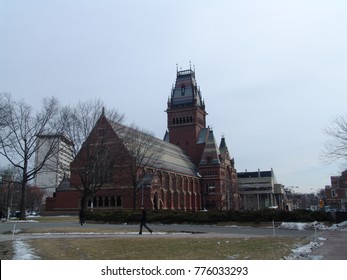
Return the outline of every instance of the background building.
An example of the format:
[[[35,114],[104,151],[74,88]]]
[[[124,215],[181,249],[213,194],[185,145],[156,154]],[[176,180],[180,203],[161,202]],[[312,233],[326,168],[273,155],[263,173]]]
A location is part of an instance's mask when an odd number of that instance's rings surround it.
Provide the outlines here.
[[[70,177],[70,164],[73,159],[72,146],[72,142],[62,135],[37,135],[37,142],[38,148],[35,157],[35,166],[39,165],[44,159],[50,149],[53,149],[53,153],[52,153],[36,176],[34,182],[36,186],[45,191],[45,196],[52,196],[58,186],[64,177]]]
[[[347,170],[346,170],[342,172],[340,176],[331,176],[331,186],[326,186],[325,189],[325,205],[334,210],[341,210],[346,211],[347,207]]]
[[[285,203],[285,197],[284,186],[277,183],[273,169],[266,171],[261,171],[259,170],[255,172],[250,172],[246,171],[237,173],[239,192],[241,200],[241,209],[246,210],[259,210],[267,208],[273,208],[277,207],[279,208],[283,208]]]

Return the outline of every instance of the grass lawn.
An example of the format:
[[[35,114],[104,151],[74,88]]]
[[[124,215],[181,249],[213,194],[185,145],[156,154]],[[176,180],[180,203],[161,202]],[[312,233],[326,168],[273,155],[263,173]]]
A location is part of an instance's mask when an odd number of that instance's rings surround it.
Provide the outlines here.
[[[26,240],[25,242],[34,249],[36,255],[43,260],[138,260],[144,259],[149,260],[212,260],[225,259],[248,260],[279,260],[291,254],[291,249],[307,244],[307,240],[298,238],[278,237],[271,236],[267,237],[237,238],[227,238],[220,236],[207,234],[203,236],[191,235],[177,237],[173,235],[159,236],[161,235],[151,235],[120,237],[111,236],[97,237],[88,236],[80,238],[43,238]],[[87,232],[100,233],[114,233],[114,230],[108,229],[90,229],[82,227],[68,227],[60,228],[52,228],[28,229],[21,232],[24,233],[74,233],[78,232],[83,233]],[[11,240],[6,242],[0,242],[0,254],[2,260],[11,259],[13,255]],[[69,221],[76,221],[78,218],[74,216],[70,217],[60,216],[62,217],[34,217],[40,222]],[[123,230],[117,229],[117,233]]]
[[[34,239],[26,241],[31,247],[35,248],[35,254],[45,260],[113,260],[117,259],[128,260],[142,259],[151,260],[210,260],[226,259],[249,260],[279,260],[286,256],[290,255],[291,251],[296,245],[305,243],[303,239],[283,238],[284,237],[249,238],[189,237],[185,238],[170,237],[138,236],[140,237],[118,238],[111,237],[103,238],[83,238],[75,239],[71,238],[57,239]]]

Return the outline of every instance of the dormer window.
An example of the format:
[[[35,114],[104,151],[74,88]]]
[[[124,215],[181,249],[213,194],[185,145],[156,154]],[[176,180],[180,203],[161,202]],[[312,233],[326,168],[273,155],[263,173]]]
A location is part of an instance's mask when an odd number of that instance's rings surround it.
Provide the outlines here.
[[[185,87],[183,84],[181,87],[181,96],[184,96],[185,94]]]

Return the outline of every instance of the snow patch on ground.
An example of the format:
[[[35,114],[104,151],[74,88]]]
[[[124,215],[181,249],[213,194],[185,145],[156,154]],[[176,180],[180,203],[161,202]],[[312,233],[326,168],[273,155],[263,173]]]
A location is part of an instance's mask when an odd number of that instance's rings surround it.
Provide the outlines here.
[[[278,228],[286,229],[301,230],[317,229],[320,230],[326,230],[331,228],[322,223],[316,221],[311,223],[295,222],[282,222],[279,226]]]
[[[40,259],[39,257],[35,255],[34,251],[28,244],[21,240],[15,240],[13,243],[14,252],[15,252],[13,259],[14,260],[31,260]]]
[[[324,237],[318,237],[316,241],[300,247],[292,249],[292,254],[284,258],[286,260],[302,260],[313,259],[318,258],[310,255],[316,249],[324,244],[324,242],[318,242],[328,240]],[[346,230],[343,228],[347,227],[347,221],[342,222],[338,224],[335,224],[329,227],[321,223],[315,221],[311,223],[286,223],[284,222],[278,227],[288,229],[304,230],[308,229],[329,230]]]

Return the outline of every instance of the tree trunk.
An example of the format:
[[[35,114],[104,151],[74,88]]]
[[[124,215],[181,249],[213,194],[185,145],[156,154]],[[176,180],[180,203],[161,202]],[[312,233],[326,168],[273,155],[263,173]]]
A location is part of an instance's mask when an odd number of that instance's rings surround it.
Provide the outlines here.
[[[133,210],[136,210],[137,206],[137,187],[135,186],[133,186]]]
[[[88,199],[86,195],[83,193],[82,194],[81,201],[81,205],[80,210],[84,213],[86,211],[87,205],[87,199]]]
[[[21,195],[20,214],[20,220],[25,220],[26,218],[26,187],[28,179],[27,177],[28,167],[27,169],[28,163],[28,161],[25,155],[24,164],[23,173],[22,177],[21,188]]]

